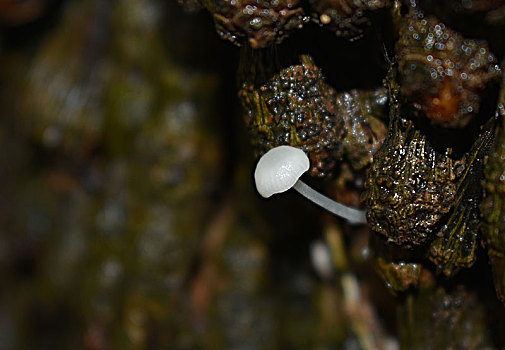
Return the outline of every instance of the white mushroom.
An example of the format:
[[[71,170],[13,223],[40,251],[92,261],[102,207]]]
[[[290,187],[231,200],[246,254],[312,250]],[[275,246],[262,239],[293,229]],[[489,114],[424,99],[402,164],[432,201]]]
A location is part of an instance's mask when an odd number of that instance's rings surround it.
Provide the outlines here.
[[[297,191],[311,201],[332,213],[347,220],[350,224],[366,224],[366,218],[365,211],[352,208],[337,202],[319,193],[303,182],[298,178],[310,168],[310,161],[306,154],[300,149],[289,146],[279,146],[270,150],[261,157],[258,163],[254,174],[257,190],[263,197],[267,198],[274,194],[284,192],[293,187]]]

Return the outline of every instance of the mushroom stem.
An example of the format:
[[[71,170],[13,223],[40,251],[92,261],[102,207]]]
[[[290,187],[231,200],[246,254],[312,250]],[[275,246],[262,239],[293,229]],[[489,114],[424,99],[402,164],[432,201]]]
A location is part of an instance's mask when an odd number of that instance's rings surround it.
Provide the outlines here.
[[[351,224],[366,224],[366,211],[362,210],[355,209],[344,205],[329,198],[321,194],[300,180],[299,180],[294,184],[293,188],[302,195],[319,206],[340,217],[347,220]]]

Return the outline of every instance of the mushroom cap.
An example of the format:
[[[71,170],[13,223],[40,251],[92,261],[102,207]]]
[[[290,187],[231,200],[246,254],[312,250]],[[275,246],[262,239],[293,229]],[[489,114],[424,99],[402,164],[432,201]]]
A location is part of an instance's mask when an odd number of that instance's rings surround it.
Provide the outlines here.
[[[267,198],[274,194],[284,192],[291,188],[297,182],[301,175],[307,171],[311,165],[308,157],[303,150],[289,146],[279,146],[270,150],[261,157],[257,164],[254,176],[257,190],[261,196]]]

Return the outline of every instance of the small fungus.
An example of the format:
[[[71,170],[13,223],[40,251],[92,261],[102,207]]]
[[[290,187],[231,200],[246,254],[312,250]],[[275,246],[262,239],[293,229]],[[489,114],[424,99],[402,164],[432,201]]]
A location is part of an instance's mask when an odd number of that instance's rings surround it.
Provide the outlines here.
[[[350,224],[366,224],[366,218],[365,211],[348,207],[325,196],[316,191],[299,179],[310,167],[310,162],[308,156],[300,149],[289,146],[280,146],[272,149],[265,153],[260,159],[257,165],[254,176],[256,185],[258,191],[263,197],[267,198],[275,194],[284,192],[293,187],[297,191],[311,201],[332,213],[347,220]]]

